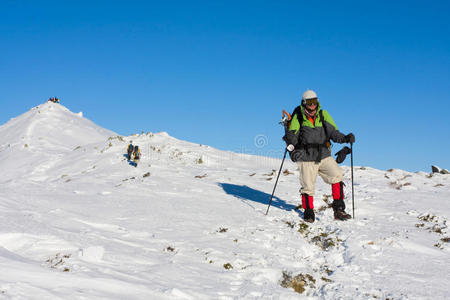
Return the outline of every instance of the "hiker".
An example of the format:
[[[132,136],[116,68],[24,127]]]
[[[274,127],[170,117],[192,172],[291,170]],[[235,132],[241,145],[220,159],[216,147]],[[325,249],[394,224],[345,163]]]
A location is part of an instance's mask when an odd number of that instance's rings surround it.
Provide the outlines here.
[[[134,146],[132,145],[132,141],[130,141],[130,143],[127,148],[127,156],[128,160],[131,160],[132,155],[134,151]]]
[[[139,162],[141,155],[139,148],[136,144],[134,147],[133,158],[133,160],[135,164],[136,167],[138,162]]]
[[[331,156],[331,152],[329,148],[329,140],[339,143],[355,143],[355,138],[352,133],[345,135],[338,131],[337,127],[328,112],[322,109],[316,93],[312,90],[308,90],[303,93],[301,105],[295,108],[289,127],[283,139],[286,141],[288,150],[292,160],[297,163],[300,175],[302,206],[304,209],[304,220],[311,223],[315,220],[313,200],[317,175],[320,175],[324,181],[332,186],[332,192],[333,200],[332,207],[334,211],[334,217],[338,220],[346,220],[352,217],[345,212],[344,193],[343,172]]]

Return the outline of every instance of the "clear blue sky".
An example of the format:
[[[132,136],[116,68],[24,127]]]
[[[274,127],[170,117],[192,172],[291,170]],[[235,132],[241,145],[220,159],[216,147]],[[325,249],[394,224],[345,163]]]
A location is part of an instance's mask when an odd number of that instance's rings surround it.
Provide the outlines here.
[[[227,150],[279,157],[283,154],[282,127],[278,125],[282,108],[291,111],[299,104],[302,92],[309,87],[317,92],[323,107],[328,110],[343,133],[353,132],[357,138],[354,147],[355,165],[369,166],[381,169],[399,168],[411,171],[429,171],[431,163],[450,169],[450,122],[448,118],[450,106],[450,1],[21,1],[0,1],[0,125],[52,96],[58,96],[66,107],[75,112],[83,111],[86,117],[100,125],[123,135],[147,131],[155,132],[166,131],[174,137]],[[261,148],[254,146],[254,138],[259,135],[267,136],[267,145]]]

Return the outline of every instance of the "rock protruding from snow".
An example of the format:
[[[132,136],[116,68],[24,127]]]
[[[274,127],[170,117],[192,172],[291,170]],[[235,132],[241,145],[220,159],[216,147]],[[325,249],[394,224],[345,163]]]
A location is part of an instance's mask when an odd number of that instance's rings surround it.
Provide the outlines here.
[[[448,174],[450,174],[450,172],[446,169],[441,169],[440,167],[433,165],[431,166],[432,170],[432,173]]]
[[[437,166],[433,165],[431,166],[432,170],[432,173],[440,173],[441,169]]]

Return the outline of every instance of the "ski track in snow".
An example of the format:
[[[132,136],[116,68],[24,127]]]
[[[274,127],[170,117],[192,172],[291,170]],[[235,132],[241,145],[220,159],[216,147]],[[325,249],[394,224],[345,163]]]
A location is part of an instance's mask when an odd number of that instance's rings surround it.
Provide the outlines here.
[[[383,171],[359,166],[354,169],[355,206],[356,219],[345,222],[334,221],[330,203],[331,187],[318,179],[315,203],[317,221],[312,224],[302,222],[302,212],[294,209],[300,203],[298,174],[295,164],[287,161],[285,166],[292,174],[282,174],[268,217],[265,213],[280,160],[220,151],[207,146],[177,140],[164,133],[119,137],[57,104],[46,103],[0,126],[0,159],[5,175],[0,181],[0,211],[2,215],[0,231],[0,298],[11,299],[296,299],[303,296],[312,299],[448,299],[449,260],[448,229],[450,184],[448,175],[406,172],[401,170]],[[308,274],[316,281],[300,295],[292,289],[281,287],[283,272],[288,275]],[[129,140],[140,146],[143,156],[137,167],[131,166],[124,156]],[[347,210],[352,211],[350,169],[344,166]],[[48,132],[48,128],[64,128],[61,120],[74,127],[70,131]],[[66,147],[53,148],[55,142]],[[90,135],[85,144],[79,142]]]

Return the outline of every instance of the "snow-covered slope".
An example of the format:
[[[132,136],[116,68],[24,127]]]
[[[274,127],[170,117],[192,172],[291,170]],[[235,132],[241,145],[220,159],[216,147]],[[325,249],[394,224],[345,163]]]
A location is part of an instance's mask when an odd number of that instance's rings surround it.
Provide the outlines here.
[[[339,222],[333,221],[329,186],[318,180],[315,200],[317,220],[314,224],[305,224],[295,206],[299,204],[298,175],[295,164],[286,162],[269,215],[264,216],[281,160],[222,151],[210,147],[178,140],[165,133],[152,133],[123,137],[101,128],[58,104],[46,103],[12,120],[0,127],[0,274],[0,298],[13,299],[295,299],[306,296],[315,299],[449,299],[448,287],[450,258],[447,224],[450,212],[450,175],[405,172],[401,170],[382,171],[366,167],[354,167],[356,220]],[[124,156],[129,140],[140,146],[143,156],[137,167],[132,166]],[[351,212],[350,167],[344,167],[347,203]],[[298,278],[296,288],[301,295],[290,288],[294,277]]]
[[[82,117],[82,113],[75,114],[71,112],[65,107],[59,104],[51,102],[47,102],[32,109],[18,117],[12,119],[0,127],[0,159],[2,162],[3,171],[7,170],[0,180],[1,181],[16,179],[18,175],[34,175],[35,179],[39,178],[46,179],[45,171],[67,153],[71,151],[75,148],[83,145],[105,141],[110,136],[115,135],[113,132],[100,127],[89,120]]]

